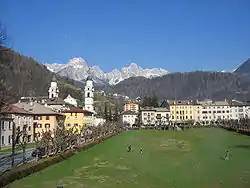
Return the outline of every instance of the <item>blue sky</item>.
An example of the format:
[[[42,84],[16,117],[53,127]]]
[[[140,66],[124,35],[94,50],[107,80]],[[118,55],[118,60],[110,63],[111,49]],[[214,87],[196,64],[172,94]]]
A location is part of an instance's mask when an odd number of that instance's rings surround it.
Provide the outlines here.
[[[232,70],[245,60],[250,57],[250,0],[244,0],[150,0],[146,1],[142,0],[70,0],[59,1],[39,0],[1,0],[0,13],[0,18],[7,28],[12,48],[28,56],[32,56],[42,63],[66,63],[70,58],[82,56],[91,65],[98,65],[105,71],[109,71],[115,68],[120,68],[127,65],[132,61],[145,68],[159,67],[164,68],[172,72],[181,71],[204,70]]]

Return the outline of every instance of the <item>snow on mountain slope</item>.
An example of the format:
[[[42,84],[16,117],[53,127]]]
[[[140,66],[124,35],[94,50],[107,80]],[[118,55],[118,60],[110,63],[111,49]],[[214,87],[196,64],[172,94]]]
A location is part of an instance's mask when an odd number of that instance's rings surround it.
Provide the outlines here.
[[[79,57],[71,59],[67,64],[45,64],[49,70],[56,73],[61,76],[65,76],[78,81],[82,81],[86,79],[89,74],[93,77],[93,80],[99,84],[103,84],[108,82],[109,84],[114,85],[120,82],[125,79],[132,77],[136,77],[141,76],[148,78],[156,77],[158,76],[162,76],[168,73],[168,71],[164,69],[158,68],[148,69],[144,69],[134,63],[132,63],[127,67],[122,68],[121,72],[117,69],[114,69],[113,71],[106,73],[97,66],[88,66],[87,62],[82,58],[80,57]]]

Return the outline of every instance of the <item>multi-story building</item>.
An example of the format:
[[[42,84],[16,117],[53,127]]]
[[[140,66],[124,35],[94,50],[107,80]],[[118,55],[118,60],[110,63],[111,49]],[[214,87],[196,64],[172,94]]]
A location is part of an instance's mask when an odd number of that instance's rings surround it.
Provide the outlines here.
[[[24,102],[20,102],[15,104],[14,105],[27,111],[33,114],[34,120],[33,119],[34,134],[34,138],[41,138],[43,132],[50,131],[52,132],[52,137],[55,130],[58,126],[64,125],[64,118],[65,118],[64,114],[63,114],[53,111],[49,108],[35,102],[29,102],[31,103]]]
[[[83,126],[89,126],[93,124],[93,118],[92,116],[93,112],[88,111],[78,107],[73,107],[65,111],[64,112],[66,118],[65,119],[65,125],[67,129],[75,127],[74,128],[81,130]]]
[[[131,127],[136,124],[137,118],[138,118],[138,114],[132,111],[125,111],[122,115],[122,120],[124,125],[129,125]]]
[[[185,100],[175,100],[173,101],[169,101],[170,107],[171,120],[172,122],[181,123],[187,121],[195,121],[199,119],[198,117],[199,111],[199,107],[196,102],[197,101]]]
[[[233,100],[229,102],[230,110],[230,119],[235,119],[233,120],[247,118],[249,117],[249,106],[245,103],[240,101],[234,100]]]
[[[137,113],[138,113],[139,109],[139,105],[135,103],[130,102],[130,103],[125,104],[124,107],[124,111],[131,111]]]
[[[154,125],[156,121],[156,117],[155,114],[156,110],[152,107],[144,107],[146,108],[142,108],[140,109],[141,115],[141,123],[144,125]]]
[[[230,107],[228,101],[219,101],[206,100],[202,101],[198,101],[202,108],[200,119],[200,121],[204,124],[209,124],[212,122],[217,122],[223,120],[227,120],[231,119],[230,115],[231,115],[230,111]]]
[[[168,108],[160,108],[147,107],[140,109],[141,115],[141,121],[143,125],[154,125],[161,124],[161,125],[165,124],[169,121],[170,117],[170,112]]]
[[[0,125],[1,125],[0,132],[0,136],[1,138],[0,142],[0,146],[1,148],[5,147],[9,147],[12,145],[12,141],[13,129],[15,129],[17,133],[19,131],[26,134],[27,136],[27,143],[29,143],[33,141],[33,115],[29,112],[17,107],[13,105],[7,105],[3,107],[2,106],[1,112]]]

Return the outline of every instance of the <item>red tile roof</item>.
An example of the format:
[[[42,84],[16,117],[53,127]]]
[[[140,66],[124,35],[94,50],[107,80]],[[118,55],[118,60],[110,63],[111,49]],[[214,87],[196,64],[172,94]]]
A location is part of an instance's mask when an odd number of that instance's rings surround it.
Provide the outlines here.
[[[79,107],[72,107],[68,110],[63,111],[66,113],[87,113],[85,112],[94,113],[87,110],[83,109]]]

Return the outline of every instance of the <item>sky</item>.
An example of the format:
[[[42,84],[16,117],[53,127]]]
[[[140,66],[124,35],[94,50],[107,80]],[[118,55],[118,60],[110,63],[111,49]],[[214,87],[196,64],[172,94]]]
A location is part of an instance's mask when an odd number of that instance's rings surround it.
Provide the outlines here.
[[[231,71],[250,57],[250,0],[134,0],[66,0],[62,1],[36,0],[1,0],[0,11],[0,19],[7,29],[10,47],[25,55],[33,57],[41,63],[67,63],[72,57],[82,57],[91,65],[97,65],[106,72],[116,68],[120,69],[132,62],[136,63],[144,68],[163,68],[173,72],[179,72],[201,70]]]

